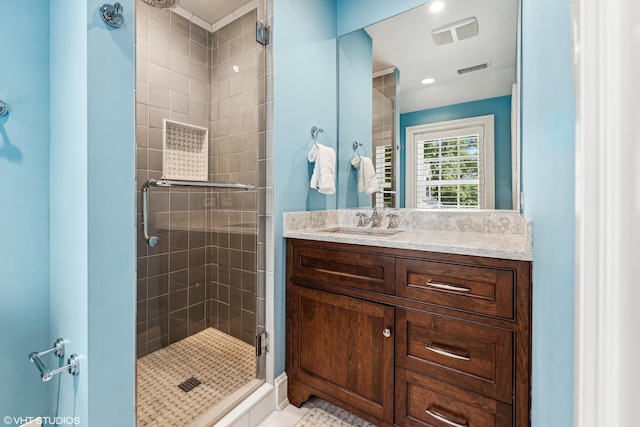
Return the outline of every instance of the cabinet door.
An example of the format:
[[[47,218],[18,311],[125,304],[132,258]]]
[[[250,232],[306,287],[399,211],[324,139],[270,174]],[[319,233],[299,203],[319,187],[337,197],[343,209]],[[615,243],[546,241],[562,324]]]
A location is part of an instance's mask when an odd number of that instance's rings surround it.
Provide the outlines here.
[[[332,396],[350,405],[387,422],[393,422],[393,356],[393,335],[387,336],[392,330],[394,322],[394,311],[393,307],[292,284],[291,339],[289,376],[296,380]]]

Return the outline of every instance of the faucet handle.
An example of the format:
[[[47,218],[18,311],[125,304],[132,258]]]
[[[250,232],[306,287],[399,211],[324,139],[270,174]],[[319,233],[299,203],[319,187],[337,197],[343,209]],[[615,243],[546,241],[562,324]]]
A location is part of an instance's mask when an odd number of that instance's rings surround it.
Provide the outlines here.
[[[389,213],[385,216],[389,217],[389,223],[387,228],[391,229],[396,228],[397,228],[398,224],[398,215],[393,213]]]
[[[360,227],[364,226],[365,224],[363,219],[367,216],[366,214],[361,212],[357,212],[356,215],[358,218],[358,222],[357,226]]]

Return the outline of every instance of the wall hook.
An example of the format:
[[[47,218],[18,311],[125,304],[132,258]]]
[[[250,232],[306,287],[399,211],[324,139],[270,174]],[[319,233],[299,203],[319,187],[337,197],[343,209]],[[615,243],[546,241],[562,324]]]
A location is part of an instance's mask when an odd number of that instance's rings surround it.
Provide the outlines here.
[[[100,14],[103,20],[110,26],[115,28],[119,28],[123,25],[124,21],[123,14],[122,16],[123,9],[122,5],[118,1],[114,5],[104,4],[100,9]]]
[[[8,107],[6,103],[4,101],[0,100],[0,118],[8,113]]]
[[[318,133],[324,132],[324,130],[315,126],[314,125],[311,129],[311,134],[314,141],[315,142],[317,141],[317,137]]]

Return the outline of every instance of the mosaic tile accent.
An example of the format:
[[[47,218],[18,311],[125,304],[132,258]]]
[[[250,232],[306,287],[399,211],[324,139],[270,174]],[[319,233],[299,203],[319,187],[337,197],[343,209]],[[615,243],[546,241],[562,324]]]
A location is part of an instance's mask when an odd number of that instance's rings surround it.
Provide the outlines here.
[[[170,179],[194,181],[208,181],[208,129],[167,120],[165,118],[164,123],[164,151],[163,178]]]
[[[137,426],[183,427],[188,425],[215,405],[253,379],[256,372],[254,347],[240,340],[213,328],[209,328],[139,359],[137,363]],[[195,377],[202,383],[187,393],[177,387],[188,377]]]
[[[312,407],[294,427],[348,427],[352,426],[365,427],[375,427],[377,426],[345,410],[322,399],[313,397],[304,404]]]

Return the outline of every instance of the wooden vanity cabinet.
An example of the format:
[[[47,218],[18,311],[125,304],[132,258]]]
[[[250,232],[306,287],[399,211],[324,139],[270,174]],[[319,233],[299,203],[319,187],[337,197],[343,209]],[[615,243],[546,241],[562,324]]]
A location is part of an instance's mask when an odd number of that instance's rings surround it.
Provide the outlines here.
[[[298,406],[312,395],[319,396],[380,426],[486,427],[529,426],[531,353],[531,295],[530,262],[304,240],[288,239],[287,244],[287,352],[288,396],[291,403]]]

